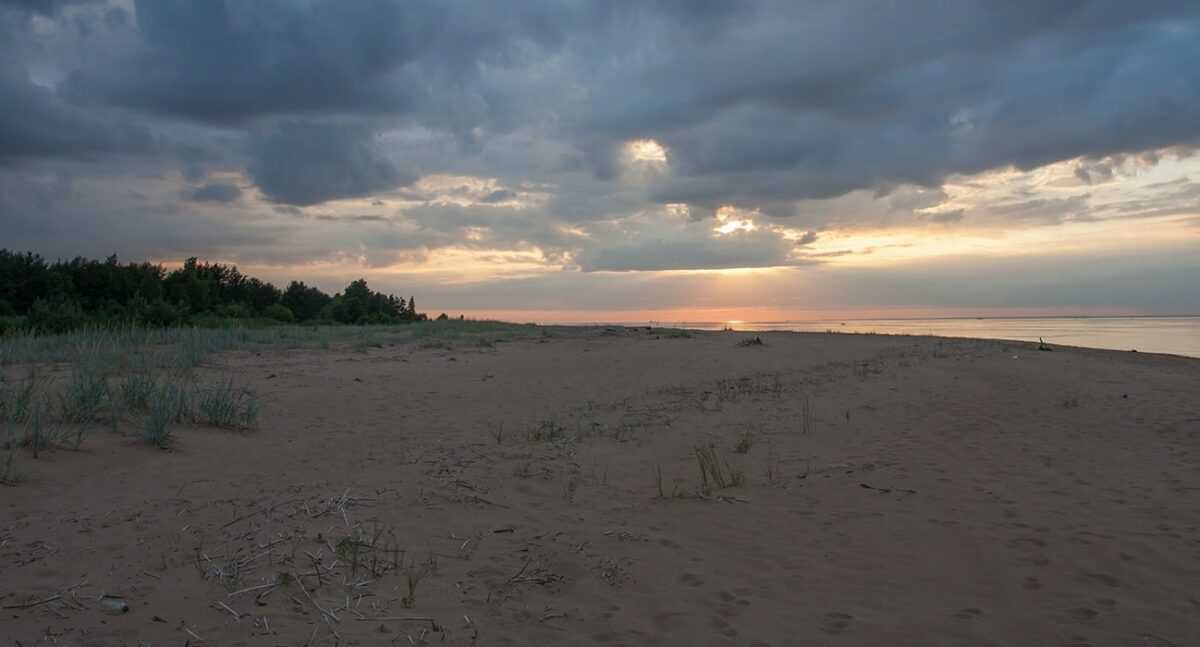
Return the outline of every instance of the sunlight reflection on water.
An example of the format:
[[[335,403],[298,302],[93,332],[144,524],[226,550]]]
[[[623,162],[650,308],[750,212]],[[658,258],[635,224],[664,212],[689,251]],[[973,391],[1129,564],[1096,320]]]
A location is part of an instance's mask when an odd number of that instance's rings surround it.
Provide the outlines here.
[[[728,327],[743,331],[786,331],[899,334],[1003,339],[1035,341],[1042,337],[1047,343],[1119,350],[1132,350],[1200,357],[1200,317],[1103,317],[1063,318],[973,318],[754,322],[651,322],[656,326],[680,327],[697,329],[718,330]],[[645,326],[648,322],[608,322]]]

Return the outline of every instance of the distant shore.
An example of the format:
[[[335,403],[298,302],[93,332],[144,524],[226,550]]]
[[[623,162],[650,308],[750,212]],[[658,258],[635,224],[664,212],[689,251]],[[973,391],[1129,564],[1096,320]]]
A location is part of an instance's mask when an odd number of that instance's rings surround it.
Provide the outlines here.
[[[1147,352],[1200,357],[1200,315],[1172,315],[1166,316],[953,317],[927,318],[798,320],[794,321],[706,321],[588,322],[568,325],[603,326],[608,325],[670,327],[694,330],[732,330],[747,332],[781,331],[898,334],[1035,342],[1042,340],[1052,344],[1102,349]]]

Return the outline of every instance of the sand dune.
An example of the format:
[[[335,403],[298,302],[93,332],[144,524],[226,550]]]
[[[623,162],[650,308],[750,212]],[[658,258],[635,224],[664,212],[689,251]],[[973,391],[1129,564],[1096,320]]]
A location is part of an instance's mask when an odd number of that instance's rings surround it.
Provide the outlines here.
[[[0,635],[5,645],[378,645],[950,645],[1200,646],[1200,360],[1066,348],[1040,353],[1027,344],[911,337],[770,333],[761,345],[741,346],[745,334],[581,329],[487,347],[284,350],[227,353],[212,360],[258,390],[263,404],[260,429],[241,434],[205,428],[184,428],[169,453],[112,433],[99,433],[79,452],[56,451],[24,464],[26,482],[0,491]],[[701,477],[697,448],[721,470]],[[99,596],[118,596],[130,610],[106,608]]]

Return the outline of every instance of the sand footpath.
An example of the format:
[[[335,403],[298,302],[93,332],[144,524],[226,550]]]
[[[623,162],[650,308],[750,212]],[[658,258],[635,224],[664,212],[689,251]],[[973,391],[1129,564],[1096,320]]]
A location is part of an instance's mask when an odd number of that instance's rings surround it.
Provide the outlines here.
[[[255,390],[261,403],[258,428],[244,433],[193,426],[178,429],[172,451],[157,450],[130,436],[97,430],[79,452],[56,450],[22,463],[24,481],[0,492],[0,645],[721,645],[876,645],[881,646],[1028,645],[1162,647],[1200,645],[1200,359],[1067,348],[1044,353],[1025,343],[920,337],[780,333],[754,334],[623,329],[560,329],[550,336],[439,348],[406,343],[381,347],[239,351],[213,356],[201,370],[224,371]]]

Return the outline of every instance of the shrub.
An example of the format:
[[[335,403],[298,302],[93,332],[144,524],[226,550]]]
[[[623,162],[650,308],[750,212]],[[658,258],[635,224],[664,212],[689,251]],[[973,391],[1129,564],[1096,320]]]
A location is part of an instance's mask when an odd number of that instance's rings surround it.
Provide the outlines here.
[[[181,309],[162,300],[157,300],[147,303],[137,316],[144,325],[156,327],[165,327],[177,325],[184,318]]]
[[[248,318],[253,316],[253,311],[246,305],[238,303],[233,303],[220,306],[216,308],[216,314],[222,317],[233,318]]]
[[[84,326],[86,320],[83,313],[78,304],[70,301],[66,301],[51,303],[39,300],[33,304],[28,317],[28,324],[32,329],[41,334],[62,334]]]
[[[25,317],[11,316],[0,316],[0,336],[11,334],[15,334],[25,329],[27,325]]]
[[[291,309],[282,304],[273,304],[264,309],[263,314],[264,316],[277,322],[290,323],[294,321],[295,317]]]

